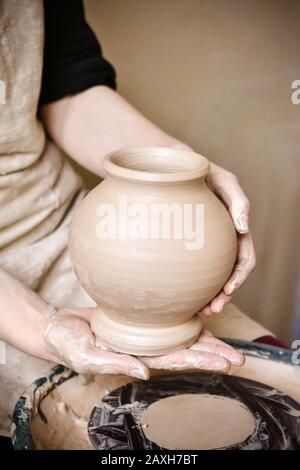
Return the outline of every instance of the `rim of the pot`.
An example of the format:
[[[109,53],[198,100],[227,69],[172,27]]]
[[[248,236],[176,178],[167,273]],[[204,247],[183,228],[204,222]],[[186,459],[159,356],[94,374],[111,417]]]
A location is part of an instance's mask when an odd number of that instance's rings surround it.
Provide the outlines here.
[[[132,181],[154,183],[176,183],[192,181],[202,178],[207,175],[210,167],[209,161],[203,156],[194,152],[178,149],[166,147],[129,147],[131,148],[120,149],[105,156],[103,162],[103,166],[106,174],[120,179]]]

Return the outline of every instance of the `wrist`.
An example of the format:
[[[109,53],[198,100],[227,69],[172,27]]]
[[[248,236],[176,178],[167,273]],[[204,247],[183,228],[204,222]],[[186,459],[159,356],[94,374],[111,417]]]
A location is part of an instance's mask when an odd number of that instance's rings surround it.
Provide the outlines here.
[[[54,317],[59,309],[49,304],[47,304],[44,311],[40,312],[36,326],[36,336],[37,340],[35,346],[36,351],[34,355],[51,362],[61,363],[61,359],[56,353],[49,340],[48,335],[49,330],[52,326],[53,317]]]

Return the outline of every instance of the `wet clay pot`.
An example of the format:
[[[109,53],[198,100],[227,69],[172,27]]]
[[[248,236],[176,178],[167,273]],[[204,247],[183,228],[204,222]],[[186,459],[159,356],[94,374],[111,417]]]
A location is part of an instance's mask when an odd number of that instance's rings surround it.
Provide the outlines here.
[[[210,167],[207,159],[196,153],[160,147],[132,148],[114,152],[103,159],[107,177],[85,197],[74,213],[71,224],[69,238],[69,248],[74,269],[80,282],[98,305],[91,322],[92,329],[103,345],[117,351],[137,355],[158,355],[189,346],[197,339],[201,330],[201,322],[197,314],[223,287],[231,272],[235,261],[237,244],[236,233],[230,216],[224,206],[206,185],[205,179]]]

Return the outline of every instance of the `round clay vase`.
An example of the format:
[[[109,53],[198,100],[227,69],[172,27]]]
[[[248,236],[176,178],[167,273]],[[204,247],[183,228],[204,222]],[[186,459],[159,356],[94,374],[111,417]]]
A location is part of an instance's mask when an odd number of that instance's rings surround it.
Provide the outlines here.
[[[237,241],[235,229],[230,216],[223,204],[206,185],[205,179],[209,169],[209,162],[202,156],[192,152],[160,147],[122,149],[106,156],[103,163],[107,177],[86,196],[74,211],[69,234],[69,249],[74,270],[82,285],[98,305],[91,321],[91,327],[101,344],[116,351],[136,355],[160,355],[189,346],[195,342],[201,330],[201,321],[197,313],[205,305],[222,289],[232,270],[236,257]]]

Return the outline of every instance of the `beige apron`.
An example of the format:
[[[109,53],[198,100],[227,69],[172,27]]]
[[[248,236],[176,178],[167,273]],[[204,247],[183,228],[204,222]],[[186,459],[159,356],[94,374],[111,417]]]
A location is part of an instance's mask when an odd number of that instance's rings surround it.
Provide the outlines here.
[[[91,300],[79,285],[73,273],[66,250],[68,224],[74,204],[82,198],[81,180],[56,146],[47,140],[42,126],[37,117],[37,108],[40,90],[43,61],[44,21],[42,0],[0,0],[0,80],[4,81],[6,89],[6,104],[0,103],[0,263],[1,267],[32,288],[53,305],[73,307],[93,305]],[[9,430],[9,418],[15,402],[26,386],[50,366],[48,362],[33,358],[6,345],[6,365],[0,364],[0,429]]]

